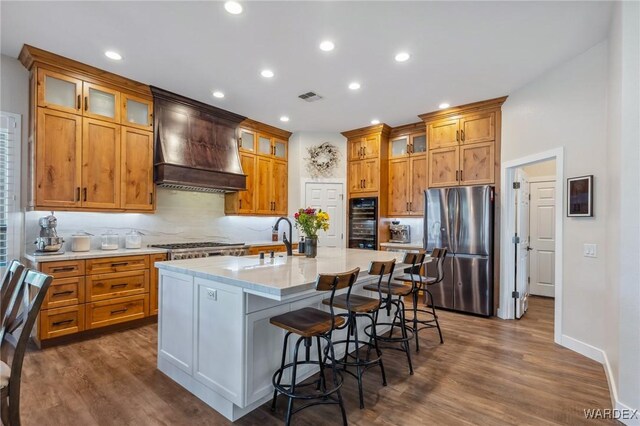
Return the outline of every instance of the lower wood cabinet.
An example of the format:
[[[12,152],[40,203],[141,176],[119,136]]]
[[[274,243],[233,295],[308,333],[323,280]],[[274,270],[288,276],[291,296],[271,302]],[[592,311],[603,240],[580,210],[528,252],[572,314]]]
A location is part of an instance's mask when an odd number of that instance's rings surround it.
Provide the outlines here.
[[[134,320],[143,318],[148,316],[149,308],[149,294],[142,294],[144,295],[126,297],[107,300],[87,304],[86,311],[86,328],[91,329]]]
[[[153,264],[158,261],[166,260],[167,255],[163,253],[158,254],[126,256],[50,262],[42,262],[37,265],[39,270],[55,277],[41,307],[36,338],[36,343],[63,336],[75,334],[88,330],[141,319],[158,313],[158,273]]]

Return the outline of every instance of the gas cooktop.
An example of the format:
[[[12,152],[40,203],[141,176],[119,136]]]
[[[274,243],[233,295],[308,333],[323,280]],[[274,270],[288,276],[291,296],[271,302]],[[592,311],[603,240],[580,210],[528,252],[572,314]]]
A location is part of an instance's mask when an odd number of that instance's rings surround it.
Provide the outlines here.
[[[175,243],[157,244],[149,245],[149,247],[159,248],[171,250],[189,249],[210,248],[219,247],[242,246],[245,244],[243,243],[233,243],[211,242],[189,242],[187,243]]]

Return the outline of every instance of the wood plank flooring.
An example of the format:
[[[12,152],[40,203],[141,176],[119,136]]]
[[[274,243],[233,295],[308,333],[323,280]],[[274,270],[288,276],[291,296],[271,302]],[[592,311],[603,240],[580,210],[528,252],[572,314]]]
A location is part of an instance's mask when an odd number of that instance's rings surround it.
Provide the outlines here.
[[[435,329],[421,332],[421,352],[413,354],[415,376],[409,376],[404,354],[393,351],[385,352],[388,387],[381,387],[379,371],[373,369],[365,374],[365,410],[359,410],[356,381],[347,375],[343,389],[349,422],[355,425],[417,425],[421,424],[458,425],[503,425],[602,424],[607,422],[585,419],[583,408],[612,408],[606,378],[601,365],[553,343],[553,303],[551,299],[534,298],[526,316],[520,322],[480,318],[447,312],[440,314],[445,343],[440,346]],[[25,425],[224,425],[231,423],[156,369],[157,333],[155,324],[82,342],[41,350],[32,349],[27,353],[24,365],[22,391],[22,420]],[[340,424],[338,406],[319,406],[301,412],[292,418],[295,425],[319,425]],[[271,413],[267,403],[235,423],[239,425],[282,425],[284,404],[282,400],[276,413]]]

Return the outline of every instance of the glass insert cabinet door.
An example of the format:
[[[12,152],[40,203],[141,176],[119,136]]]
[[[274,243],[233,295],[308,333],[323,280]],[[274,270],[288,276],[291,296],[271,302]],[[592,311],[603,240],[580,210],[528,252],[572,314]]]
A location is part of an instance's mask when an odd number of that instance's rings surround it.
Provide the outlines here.
[[[272,149],[271,138],[269,138],[265,136],[260,135],[258,138],[258,154],[272,155]]]
[[[153,124],[152,115],[152,102],[148,100],[131,96],[126,94],[121,94],[123,101],[123,106],[124,124],[125,124],[147,130],[150,130]]]
[[[403,156],[407,154],[407,150],[409,141],[409,136],[397,138],[391,141],[391,156],[394,157]]]
[[[245,151],[255,152],[255,140],[256,136],[254,132],[252,132],[242,129],[240,132],[240,141],[239,148]]]
[[[274,143],[274,154],[277,158],[281,158],[285,159],[287,156],[286,150],[287,146],[286,142],[277,140],[275,140]]]
[[[79,113],[81,109],[82,84],[81,80],[70,77],[50,71],[40,69],[38,72],[38,105],[67,112]]]
[[[120,109],[119,108],[120,103],[119,100],[120,93],[114,90],[100,86],[85,82],[83,86],[84,96],[84,111],[83,115],[101,119],[107,119],[110,121],[118,122]]]
[[[411,147],[412,145],[411,152],[414,153],[425,153],[427,150],[426,138],[426,134],[422,134],[420,135],[416,135],[411,137]]]

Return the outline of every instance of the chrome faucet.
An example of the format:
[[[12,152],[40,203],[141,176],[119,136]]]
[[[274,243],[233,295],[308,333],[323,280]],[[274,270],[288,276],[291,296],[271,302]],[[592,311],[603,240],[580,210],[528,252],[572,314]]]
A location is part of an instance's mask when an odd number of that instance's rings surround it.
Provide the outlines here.
[[[291,221],[286,217],[279,217],[274,225],[274,229],[277,233],[279,224],[282,220],[284,220],[288,223],[289,227],[289,237],[292,238],[292,233],[293,227]],[[288,257],[293,255],[292,250],[292,244],[287,238],[286,232],[283,232],[283,242],[285,245],[287,252]]]

